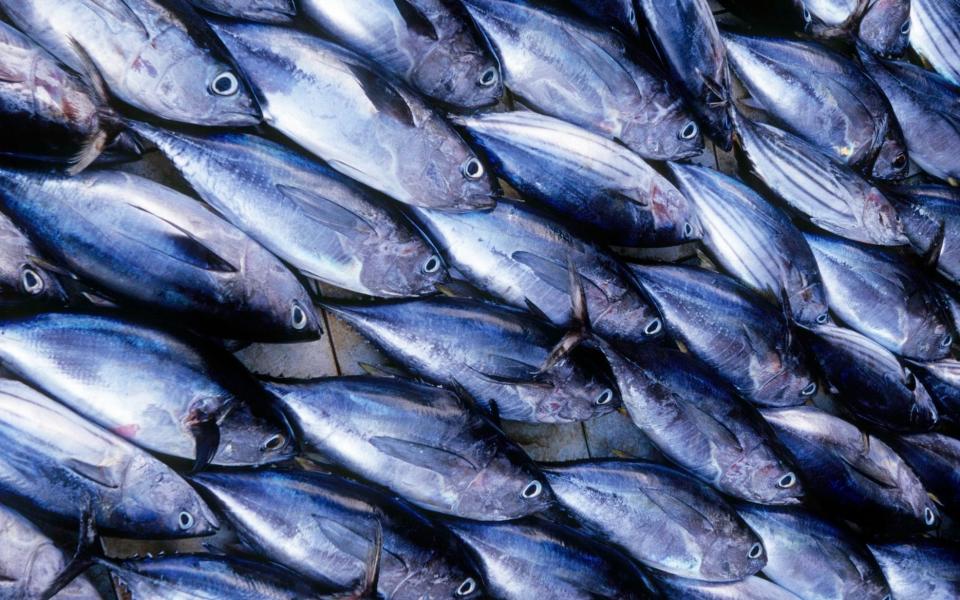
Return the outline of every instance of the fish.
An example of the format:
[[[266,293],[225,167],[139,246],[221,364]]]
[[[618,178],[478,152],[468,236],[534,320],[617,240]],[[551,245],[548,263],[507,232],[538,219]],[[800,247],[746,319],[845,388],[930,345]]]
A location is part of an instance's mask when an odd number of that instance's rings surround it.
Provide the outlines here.
[[[823,325],[806,331],[808,347],[816,358],[828,382],[839,392],[842,405],[859,419],[883,430],[920,432],[932,429],[938,421],[939,413],[925,386],[918,380],[910,367],[902,365],[893,354],[871,339],[851,329],[834,325]]]
[[[729,152],[733,144],[733,126],[730,119],[731,89],[729,68],[722,39],[711,9],[707,0],[683,0],[667,4],[659,0],[638,0],[637,6],[661,60],[666,66],[672,78],[680,87],[699,121],[707,125],[708,134],[721,149]]]
[[[910,0],[910,17],[912,26],[909,32],[909,43],[919,56],[942,76],[955,85],[960,86],[960,55],[957,50],[960,46],[960,3],[955,0]]]
[[[860,18],[857,33],[858,39],[862,42],[876,54],[890,57],[901,56],[909,46],[912,29],[912,5],[917,0],[870,0]]]
[[[80,172],[96,160],[117,135],[118,117],[88,82],[68,70],[56,59],[20,32],[0,21],[0,125],[5,133],[0,143],[0,155],[34,160],[67,166],[71,172]]]
[[[366,58],[385,72],[405,82],[424,96],[457,110],[469,111],[496,104],[505,92],[499,66],[489,47],[455,3],[447,0],[305,0],[301,4],[303,14],[332,40]]]
[[[841,39],[848,38],[856,28],[867,5],[866,0],[790,0],[790,2],[800,9],[805,31],[816,37],[823,39]]]
[[[259,244],[188,196],[146,178],[118,171],[94,171],[75,176],[0,168],[0,205],[39,248],[67,270],[110,296],[194,325],[207,332],[256,341],[293,341],[318,338],[322,327],[307,290],[283,264]]]
[[[169,467],[117,436],[91,423],[49,397],[22,383],[11,380],[0,380],[0,401],[4,409],[0,417],[0,436],[4,449],[0,459],[0,497],[7,503],[43,517],[46,521],[73,526],[88,519],[101,531],[132,539],[174,539],[212,535],[220,527],[217,518],[192,488]]]
[[[634,0],[551,0],[550,4],[554,4],[575,12],[586,18],[591,18],[596,21],[617,29],[624,36],[634,36],[640,34],[640,27],[635,7]]]
[[[773,507],[744,503],[737,506],[739,514],[751,529],[759,535],[767,552],[767,561],[762,573],[775,583],[806,600],[854,600],[864,598],[889,598],[890,591],[879,567],[867,548],[855,535],[828,520],[804,509]]]
[[[960,361],[950,358],[929,362],[911,362],[912,371],[927,390],[935,405],[940,421],[945,424],[960,425]]]
[[[12,599],[38,598],[52,586],[59,575],[69,563],[69,557],[31,521],[17,512],[4,506],[0,506],[0,535],[5,543],[0,550],[0,597]],[[86,577],[81,576],[75,579],[54,597],[58,600],[101,600],[102,596]]]
[[[756,576],[750,576],[741,581],[721,583],[714,583],[682,578],[665,574],[656,574],[656,585],[670,598],[682,598],[686,600],[727,600],[735,598],[739,600],[801,600],[798,596],[767,580]]]
[[[378,577],[380,597],[387,599],[478,597],[482,592],[478,577],[471,573],[457,553],[447,550],[442,534],[431,522],[408,506],[371,489],[335,475],[289,470],[271,470],[260,472],[227,471],[201,473],[191,478],[236,528],[243,543],[265,559],[284,566],[328,589],[351,589],[361,585],[369,569],[368,558],[382,540]]]
[[[919,253],[935,265],[937,272],[955,284],[960,284],[960,190],[949,186],[937,185],[915,185],[911,186],[897,186],[891,193],[904,205],[899,211],[912,245]]]
[[[461,542],[473,558],[491,596],[503,600],[527,600],[531,598],[550,598],[570,600],[592,600],[598,598],[615,598],[625,600],[638,600],[649,596],[644,590],[643,575],[626,558],[613,552],[570,528],[543,520],[531,519],[502,523],[488,523],[447,518],[442,522]]]
[[[334,170],[405,204],[454,211],[483,210],[495,206],[494,187],[484,163],[436,111],[403,85],[378,73],[375,67],[349,51],[307,33],[266,25],[212,20],[212,26],[245,71],[262,108],[267,124],[327,163]]]
[[[505,85],[522,105],[537,112],[558,118],[624,144],[642,157],[657,160],[678,160],[698,155],[703,151],[703,140],[698,126],[682,100],[657,67],[641,59],[617,32],[545,8],[526,0],[462,0],[465,6],[490,43],[500,62]]]
[[[919,168],[934,177],[945,180],[960,180],[960,164],[956,159],[960,151],[960,87],[942,76],[906,62],[882,60],[860,47],[859,56],[865,70],[883,90],[890,102],[904,133],[910,157]]]
[[[283,24],[291,23],[299,13],[294,0],[189,0],[194,7],[203,11],[217,15],[264,23]]]
[[[520,309],[464,298],[433,297],[424,299],[373,303],[325,303],[325,308],[372,342],[397,363],[403,365],[415,375],[435,384],[461,389],[480,407],[506,420],[536,423],[563,423],[581,421],[612,412],[620,405],[620,394],[606,362],[597,352],[585,347],[567,348],[580,334],[568,335]]]
[[[162,119],[203,126],[251,126],[261,122],[261,113],[248,84],[227,51],[203,20],[185,0],[43,0],[28,2],[17,0],[0,0],[0,6],[13,24],[74,71],[101,81],[113,97],[126,104]]]
[[[915,540],[910,542],[872,543],[867,545],[877,559],[892,590],[894,599],[923,598],[929,600],[950,600],[960,596],[960,557],[954,544],[935,540]]]
[[[908,241],[894,206],[881,191],[844,164],[823,153],[819,148],[794,135],[766,124],[753,122],[739,113],[734,117],[740,144],[754,172],[767,188],[814,226],[843,237],[864,243],[887,246],[906,245]]]
[[[836,237],[809,233],[804,235],[813,252],[825,284],[830,308],[845,324],[900,356],[921,361],[930,361],[947,357],[953,342],[950,319],[935,288],[929,285],[927,275],[914,268],[905,260],[875,247],[859,245]]]
[[[435,293],[437,285],[449,280],[447,269],[434,249],[387,200],[304,155],[272,141],[252,135],[228,132],[193,135],[137,123],[131,127],[158,146],[195,190],[218,213],[286,263],[307,276],[348,291],[376,297],[411,297]]]
[[[738,34],[724,32],[723,36],[731,66],[748,90],[754,102],[759,103],[776,124],[823,150],[834,159],[855,169],[865,176],[884,180],[901,179],[907,176],[909,162],[904,137],[891,108],[882,91],[853,60],[818,43]],[[817,111],[808,110],[811,105],[819,106]]]
[[[817,381],[807,366],[805,354],[800,345],[794,341],[790,326],[779,311],[732,278],[702,268],[675,265],[653,266],[634,265],[630,268],[645,292],[663,316],[666,330],[670,337],[681,342],[690,353],[698,358],[718,376],[736,389],[740,396],[758,406],[792,406],[802,404],[817,393]]]
[[[527,200],[531,200],[563,217],[570,223],[608,244],[626,246],[669,246],[700,239],[701,229],[690,203],[671,183],[652,168],[637,154],[611,139],[552,117],[529,111],[514,111],[461,116],[453,119],[484,152],[495,171]]]
[[[359,376],[328,378],[302,382],[267,382],[266,386],[289,417],[302,443],[326,459],[396,493],[420,508],[439,513],[480,520],[504,520],[522,517],[549,509],[554,502],[546,480],[526,454],[479,412],[469,409],[453,392],[400,378]]]
[[[894,449],[913,470],[929,492],[934,495],[947,512],[954,514],[960,509],[960,440],[941,433],[926,433],[895,436],[888,440]]]
[[[636,560],[651,568],[683,577],[709,581],[734,581],[759,572],[767,560],[764,547],[759,538],[720,495],[695,479],[666,466],[634,460],[602,459],[543,465],[544,472],[561,505],[597,540],[620,547]]]
[[[270,399],[249,373],[226,351],[183,334],[175,334],[151,324],[104,314],[51,312],[0,319],[0,364],[44,392],[112,432],[152,452],[191,461],[198,470],[210,463],[227,466],[252,466],[291,459],[296,449],[285,422],[270,408]]]
[[[887,444],[844,420],[812,406],[775,409],[762,409],[762,414],[790,453],[809,494],[818,500],[828,515],[839,520],[848,520],[866,527],[881,525],[886,532],[921,532],[935,528],[940,520],[939,511],[927,495],[926,490],[912,470]]]
[[[671,163],[669,169],[678,187],[692,202],[703,228],[703,246],[714,262],[754,291],[772,302],[784,304],[783,309],[795,322],[806,325],[830,322],[826,294],[816,261],[802,234],[787,215],[740,181],[709,168]]]
[[[48,264],[34,244],[30,240],[6,215],[0,212],[0,308],[9,308],[36,303],[50,305],[62,305],[68,302],[68,294],[59,279],[58,268]]]
[[[629,273],[615,257],[589,242],[579,238],[558,222],[521,202],[502,199],[492,211],[457,213],[417,210],[415,216],[427,234],[436,244],[447,263],[480,289],[508,305],[520,308],[530,308],[557,327],[568,328],[574,325],[570,283],[570,268],[575,270],[584,289],[591,331],[615,342],[630,345],[644,342],[661,334],[663,327],[659,313],[637,290]]]
[[[700,480],[733,497],[766,504],[786,505],[799,503],[804,495],[804,487],[757,411],[695,359],[676,350],[653,347],[635,350],[628,359],[599,340],[594,340],[608,359],[621,392],[623,402],[632,421],[667,459]]]

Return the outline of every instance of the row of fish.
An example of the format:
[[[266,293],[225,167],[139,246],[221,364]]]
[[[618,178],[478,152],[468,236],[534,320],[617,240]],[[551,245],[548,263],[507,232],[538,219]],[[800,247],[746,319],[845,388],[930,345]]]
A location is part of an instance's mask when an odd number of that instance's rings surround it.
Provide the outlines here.
[[[0,22],[0,236],[0,364],[13,379],[1,381],[0,530],[17,542],[0,550],[0,597],[98,598],[84,571],[98,564],[132,598],[542,598],[953,598],[959,593],[960,555],[954,542],[929,536],[960,509],[959,364],[951,352],[960,327],[959,194],[947,184],[960,179],[960,6],[953,0],[725,2],[748,26],[720,29],[706,1],[326,0],[123,0],[0,0],[10,25]],[[405,372],[299,381],[256,378],[220,342],[300,342],[323,335],[323,310],[354,327]],[[502,431],[500,420],[558,424],[585,420],[623,410],[669,466],[624,458],[537,464]],[[228,525],[240,543],[201,554],[114,560],[98,550],[99,535],[163,540],[210,536]],[[609,246],[649,248],[697,243],[709,259],[703,264],[626,264]],[[184,181],[175,189],[116,167],[141,155],[155,146]],[[684,162],[705,150],[702,131],[721,149],[737,148],[743,179]],[[29,520],[81,534],[75,556],[65,554]],[[312,280],[377,301],[317,298]],[[909,44],[931,71],[902,58]],[[923,185],[901,183],[920,168]]]

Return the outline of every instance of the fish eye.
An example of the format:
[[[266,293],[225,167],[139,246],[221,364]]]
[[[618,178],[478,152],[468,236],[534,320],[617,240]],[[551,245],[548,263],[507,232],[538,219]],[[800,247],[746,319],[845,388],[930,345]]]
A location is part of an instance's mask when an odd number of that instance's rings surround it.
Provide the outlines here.
[[[753,544],[750,548],[748,552],[748,558],[752,559],[756,559],[760,557],[763,553],[763,546],[758,542]]]
[[[274,434],[265,440],[261,447],[261,451],[274,451],[280,449],[284,444],[286,440],[282,434]]]
[[[804,4],[802,8],[802,12],[803,20],[808,24],[812,22],[812,16],[806,5]]]
[[[645,335],[652,336],[656,335],[660,333],[663,327],[661,319],[655,318],[647,325],[643,331]]]
[[[924,523],[928,526],[933,526],[936,522],[936,515],[932,509],[929,506],[924,508]]]
[[[688,222],[683,224],[683,232],[684,238],[691,238],[694,234],[694,229],[692,225]]]
[[[478,158],[472,157],[464,162],[461,168],[463,175],[469,179],[474,180],[479,180],[485,173],[483,165]]]
[[[682,128],[678,135],[679,139],[687,141],[694,139],[699,133],[698,125],[694,122],[690,121]]]
[[[628,9],[628,20],[631,25],[636,26],[637,24],[637,18],[636,13],[633,9]]]
[[[907,158],[905,154],[899,153],[892,162],[892,166],[898,169],[905,167],[907,163]]]
[[[21,283],[25,292],[31,295],[36,295],[41,293],[44,289],[44,284],[43,280],[37,272],[30,268],[28,266],[22,270],[21,277]]]
[[[479,84],[484,87],[489,87],[493,86],[496,82],[498,78],[497,71],[495,67],[489,67],[482,73],[479,79]]]
[[[541,483],[537,480],[533,480],[527,484],[521,492],[521,496],[526,499],[532,499],[538,497],[542,493],[543,487]]]
[[[468,576],[458,587],[455,592],[457,596],[467,596],[475,592],[477,588],[477,584],[474,578]]]
[[[903,35],[908,35],[910,32],[912,27],[912,23],[910,19],[909,19],[904,22],[900,29],[900,33]]]
[[[431,274],[435,273],[440,270],[441,264],[440,259],[436,256],[432,256],[423,263],[422,270],[425,274]]]
[[[793,487],[797,481],[796,475],[794,473],[790,472],[781,477],[777,482],[777,487],[784,489],[788,489]]]
[[[904,385],[910,390],[914,390],[916,387],[916,379],[913,373],[909,371],[905,371],[904,376]]]
[[[948,334],[941,339],[940,346],[946,348],[950,347],[952,344],[952,336]]]
[[[816,392],[818,388],[816,382],[811,382],[801,390],[801,396],[806,397],[813,396]]]
[[[816,322],[819,324],[825,324],[827,323],[829,318],[827,314],[825,313],[824,313],[816,317]]]
[[[178,519],[178,524],[180,529],[184,531],[190,530],[194,526],[195,520],[193,516],[188,512],[184,511],[179,514]]]
[[[213,93],[222,96],[231,96],[235,94],[239,91],[239,79],[232,71],[224,71],[217,75],[213,80],[210,87]]]
[[[291,310],[291,325],[296,330],[302,330],[307,326],[308,322],[307,314],[297,301],[294,301]]]
[[[596,404],[600,406],[605,405],[611,402],[614,398],[614,394],[611,389],[607,388],[602,391],[598,396],[596,400]]]

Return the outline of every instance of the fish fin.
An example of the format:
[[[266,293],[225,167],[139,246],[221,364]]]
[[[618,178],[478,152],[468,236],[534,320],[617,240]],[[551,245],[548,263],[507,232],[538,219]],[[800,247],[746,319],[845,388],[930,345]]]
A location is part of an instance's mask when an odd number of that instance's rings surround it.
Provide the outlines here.
[[[401,379],[409,379],[404,373],[396,369],[364,362],[358,362],[357,364],[367,375],[375,377],[381,377]]]
[[[190,429],[195,441],[195,461],[191,469],[190,474],[195,474],[200,472],[206,468],[212,461],[216,454],[220,444],[220,432],[219,427],[215,421],[211,419],[207,419],[191,424]]]
[[[529,312],[537,318],[545,322],[550,322],[550,320],[546,313],[533,303],[529,298],[525,297],[524,300],[526,306]]]
[[[329,200],[316,192],[282,184],[277,184],[276,188],[282,195],[292,201],[303,209],[305,215],[312,220],[347,237],[365,233],[376,233],[376,228],[366,219],[352,211],[341,206]]]
[[[938,264],[943,248],[945,240],[945,222],[939,219],[937,232],[927,252],[921,257],[926,267],[933,268]]]
[[[40,597],[41,600],[49,600],[55,596],[89,568],[96,562],[95,558],[101,554],[96,544],[99,539],[92,507],[89,503],[81,513],[79,523],[79,532],[77,546],[72,557],[43,592]]]
[[[339,522],[327,517],[317,514],[313,514],[320,529],[332,544],[340,550],[355,557],[365,557],[369,552],[369,545],[370,541],[366,534],[349,526],[353,522],[349,521]]]
[[[569,292],[569,276],[567,268],[561,263],[545,258],[536,254],[524,251],[516,251],[511,254],[511,258],[531,270],[536,277],[551,287],[561,292],[565,293]]]
[[[416,126],[412,109],[403,96],[391,83],[364,65],[352,61],[348,66],[356,79],[363,89],[366,96],[378,111],[387,114],[411,127]]]
[[[735,433],[721,420],[703,410],[693,402],[681,400],[676,403],[685,415],[699,425],[698,429],[701,428],[718,433],[729,443],[736,447],[740,453],[744,451],[743,447]]]
[[[621,450],[617,449],[613,449],[610,451],[613,457],[623,459],[632,459],[636,457],[631,454]]]
[[[67,173],[72,176],[80,173],[88,167],[101,155],[109,140],[108,134],[103,130],[99,130],[93,137],[85,143],[80,151],[71,161],[71,166],[67,169]]]
[[[467,467],[474,471],[479,471],[480,467],[468,458],[456,452],[449,450],[415,442],[386,436],[374,436],[368,440],[373,446],[383,453],[407,463],[417,466],[431,468],[438,465],[452,469]]]
[[[644,207],[650,206],[650,203],[643,197],[639,195],[631,196],[625,193],[621,190],[611,188],[607,188],[603,192],[605,196],[619,201],[629,205],[636,205]]]
[[[198,268],[214,272],[235,273],[240,270],[208,247],[192,233],[184,228],[137,205],[129,204],[129,206],[148,214],[169,229],[161,234],[166,236],[166,241],[171,243],[172,247],[165,247],[160,244],[154,244],[143,237],[132,237],[122,230],[118,230],[119,234],[153,249],[174,259]]]
[[[587,312],[586,298],[581,278],[575,267],[571,256],[568,260],[567,281],[571,302],[571,309],[573,318],[572,329],[564,335],[551,351],[541,367],[538,373],[543,374],[550,370],[565,357],[586,340],[592,337],[589,325],[589,316]]]
[[[452,279],[444,283],[439,283],[435,286],[438,292],[447,297],[460,298],[465,298],[482,301],[487,300],[477,288],[466,281]]]
[[[378,584],[381,571],[381,566],[382,554],[384,550],[382,521],[377,520],[374,541],[373,545],[365,561],[365,576],[355,591],[353,596],[358,600],[381,598],[378,594]]]
[[[862,452],[856,456],[847,456],[841,453],[839,455],[844,464],[848,466],[852,471],[883,488],[891,489],[895,489],[899,487],[898,483],[890,477],[888,473],[877,467],[869,458],[869,437],[863,432],[865,446]]]
[[[403,18],[408,28],[420,36],[428,38],[434,41],[439,41],[440,37],[436,28],[427,16],[416,6],[409,0],[394,0],[397,9]]]
[[[26,258],[32,263],[45,270],[61,276],[76,280],[78,277],[73,273],[60,266],[53,263],[44,258],[33,255],[28,255]]]
[[[119,489],[121,486],[121,482],[112,477],[107,469],[102,466],[84,462],[75,458],[70,458],[65,460],[65,465],[69,470],[82,477],[98,485],[112,489]]]
[[[498,427],[502,427],[502,421],[500,413],[499,403],[495,399],[491,399],[488,404],[489,404],[489,412],[492,420]]]
[[[143,31],[145,36],[149,36],[149,31],[145,23],[129,5],[126,0],[84,0],[84,2],[94,5],[110,15],[119,21],[133,24]]]
[[[90,90],[100,104],[107,105],[110,96],[108,87],[102,75],[100,70],[84,47],[74,37],[67,35],[67,41],[71,48],[77,56],[81,64],[83,71],[80,75],[86,76],[85,81],[89,84]]]

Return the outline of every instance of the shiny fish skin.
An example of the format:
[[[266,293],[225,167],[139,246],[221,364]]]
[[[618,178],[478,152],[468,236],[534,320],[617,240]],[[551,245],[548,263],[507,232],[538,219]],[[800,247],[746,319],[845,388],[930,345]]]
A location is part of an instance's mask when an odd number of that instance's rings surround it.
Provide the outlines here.
[[[861,49],[860,58],[868,73],[883,90],[889,100],[900,123],[906,139],[910,157],[922,169],[933,176],[942,179],[960,179],[960,161],[956,160],[960,152],[960,88],[944,78],[914,65],[902,62],[881,60]]]
[[[910,600],[914,599],[935,600],[953,600],[960,596],[960,556],[955,545],[931,540],[919,540],[914,542],[881,544],[875,543],[868,546],[880,565],[892,589],[894,600]]]
[[[901,217],[904,221],[908,236],[910,236],[910,217],[919,217],[922,226],[927,222],[934,223],[934,236],[938,233],[939,223],[943,223],[943,241],[939,254],[931,259],[936,260],[936,267],[939,273],[956,284],[960,284],[960,189],[948,186],[936,185],[915,185],[894,187],[893,194],[906,203],[907,209],[900,208]],[[929,253],[931,249],[928,241],[921,249],[923,254]],[[916,243],[912,236],[911,242]]]
[[[956,515],[960,509],[960,440],[940,433],[930,433],[899,436],[890,439],[890,444],[913,470],[929,492],[935,496],[947,512]]]
[[[298,11],[294,0],[189,0],[195,7],[214,14],[265,23],[285,24],[294,20]]]
[[[679,83],[700,121],[707,124],[708,133],[721,149],[728,151],[732,148],[733,128],[728,111],[731,100],[729,72],[724,45],[711,9],[707,0],[681,0],[673,2],[664,2],[660,0],[638,0],[637,5],[660,55],[675,81]]]
[[[767,561],[760,540],[744,523],[720,495],[698,481],[670,468],[651,463],[612,459],[550,464],[543,467],[551,486],[563,507],[577,519],[596,539],[620,546],[634,558],[650,567],[684,577],[712,581],[733,581],[757,573]]]
[[[939,521],[939,514],[920,481],[906,463],[886,444],[849,423],[812,406],[778,409],[766,409],[761,412],[793,457],[805,486],[811,496],[816,496],[832,516],[867,526],[881,525],[884,531],[920,532],[934,528]]]
[[[656,582],[659,588],[665,591],[667,597],[688,600],[801,600],[797,596],[769,581],[755,576],[749,577],[741,581],[726,583],[711,583],[681,578],[664,574],[656,576]]]
[[[768,125],[752,122],[739,113],[735,119],[741,145],[751,164],[754,172],[770,190],[817,227],[853,240],[871,244],[893,246],[906,244],[907,240],[892,204],[880,191],[849,168],[823,153],[816,147],[791,134]]]
[[[802,487],[756,410],[736,395],[734,391],[689,356],[667,348],[650,348],[634,353],[636,362],[626,359],[602,344],[621,391],[624,405],[634,423],[668,459],[701,480],[732,496],[753,502],[782,505],[798,504],[804,495]]]
[[[634,275],[663,316],[666,329],[673,338],[683,343],[687,350],[706,364],[720,377],[733,386],[743,398],[759,406],[791,406],[801,404],[816,393],[816,381],[805,364],[805,357],[799,345],[793,343],[789,326],[780,312],[731,278],[698,267],[670,266],[632,266]]]
[[[319,38],[284,28],[262,25],[215,21],[212,26],[242,66],[254,89],[268,124],[329,164],[334,170],[406,204],[456,211],[491,208],[495,204],[492,185],[482,164],[467,145],[438,114],[413,93],[378,74],[373,67],[355,55]]]
[[[806,325],[829,321],[825,290],[813,255],[801,233],[785,214],[741,182],[712,169],[697,166],[670,164],[669,168],[678,186],[693,204],[703,227],[703,244],[713,260],[746,285],[772,302],[780,303],[786,297],[790,314],[796,322]]]
[[[0,321],[0,364],[88,418],[136,444],[157,453],[192,460],[196,458],[195,428],[214,421],[219,429],[220,445],[212,463],[227,466],[257,465],[289,459],[295,452],[286,428],[259,414],[266,400],[260,387],[232,356],[220,349],[149,326],[108,316],[71,313],[47,313]]]
[[[453,0],[302,0],[301,5],[303,14],[336,42],[368,59],[380,69],[402,80],[424,95],[456,109],[472,110],[497,103],[504,91],[499,67],[490,50]]]
[[[934,403],[925,387],[918,381],[910,369],[900,364],[894,355],[874,341],[853,330],[832,325],[823,325],[811,330],[807,336],[808,346],[817,359],[826,378],[840,393],[842,404],[859,419],[886,430],[899,431],[928,431],[937,423],[939,416]]]
[[[57,275],[39,264],[38,258],[40,253],[26,235],[17,228],[4,214],[0,213],[0,308],[7,308],[28,303],[63,304],[67,299],[67,294],[58,279]]]
[[[858,38],[875,53],[884,56],[899,56],[903,54],[909,44],[913,25],[913,21],[911,17],[912,7],[918,0],[870,0],[860,19],[858,31]]]
[[[19,382],[0,380],[0,403],[4,407],[0,423],[0,439],[5,450],[0,456],[0,497],[73,527],[87,510],[99,530],[130,538],[171,539],[212,535],[219,526],[217,519],[196,493],[170,468],[118,437],[84,419],[50,398]]]
[[[0,506],[0,537],[3,541],[0,552],[0,598],[11,600],[27,600],[40,597],[66,565],[70,557],[63,552],[36,526],[23,516],[4,506]],[[75,579],[55,596],[55,600],[101,600],[101,596],[86,577],[81,576]]]
[[[232,338],[265,341],[290,341],[320,337],[320,321],[307,291],[283,264],[253,240],[191,198],[145,178],[117,171],[92,171],[73,177],[0,168],[0,205],[41,249],[80,277],[113,295],[142,307]]]
[[[671,245],[699,239],[701,230],[687,199],[639,156],[615,141],[555,118],[528,111],[482,114],[454,119],[483,150],[497,172],[527,199],[535,200],[594,234],[608,244],[630,246]]]
[[[917,54],[945,78],[954,84],[960,86],[960,3],[956,0],[911,0],[910,6],[912,27],[909,35],[910,43]]]
[[[628,36],[640,34],[639,25],[634,0],[548,0],[549,4],[570,8],[583,16],[616,28],[623,34]]]
[[[732,69],[766,111],[791,132],[822,149],[834,158],[870,176],[881,179],[899,179],[905,177],[909,166],[903,136],[892,110],[879,87],[851,60],[817,43],[725,33],[723,35]],[[818,106],[818,110],[809,110],[812,105]]]
[[[941,421],[955,426],[960,425],[960,361],[950,358],[938,361],[921,363],[915,362],[911,364],[912,370],[923,385],[927,389],[935,404]]]
[[[913,268],[903,259],[873,247],[863,246],[834,237],[815,234],[805,234],[807,241],[813,251],[823,278],[831,310],[847,325],[900,356],[917,360],[929,361],[947,357],[952,343],[950,319],[943,309],[941,301],[936,291],[928,282],[927,275]]]
[[[251,135],[227,133],[198,136],[163,130],[144,124],[135,124],[135,130],[158,145],[203,199],[234,225],[247,233],[275,255],[308,276],[349,291],[379,297],[411,297],[435,292],[436,285],[447,280],[448,273],[434,250],[384,198],[354,183],[323,165],[273,142]]]
[[[0,6],[15,25],[75,71],[86,74],[93,68],[117,98],[130,105],[164,119],[206,126],[246,126],[260,123],[260,112],[252,95],[227,52],[200,17],[184,0],[39,0],[28,2],[17,0],[0,0]]]
[[[400,495],[410,502],[431,511],[480,520],[505,520],[529,515],[550,508],[552,496],[544,478],[521,450],[483,417],[467,409],[457,396],[445,390],[401,379],[366,377],[337,377],[298,383],[268,383],[268,387],[291,420],[303,443],[326,459]],[[524,495],[528,487],[539,492]]]
[[[526,0],[462,0],[499,57],[506,85],[525,106],[620,141],[642,157],[658,160],[677,160],[701,154],[703,142],[696,124],[688,114],[683,103],[659,73],[647,66],[634,62],[625,42],[617,33],[547,10],[542,10]]]
[[[525,309],[531,303],[557,327],[570,327],[573,323],[570,292],[570,264],[576,270],[584,290],[591,330],[611,341],[626,344],[642,343],[662,332],[663,326],[657,310],[637,291],[627,270],[611,255],[590,243],[577,238],[558,222],[516,201],[502,199],[492,211],[458,214],[421,210],[415,214],[449,264],[482,290],[512,306]]]
[[[742,503],[737,508],[741,517],[761,537],[767,553],[767,563],[762,573],[779,585],[806,600],[832,600],[889,599],[890,592],[882,573],[869,551],[853,534],[805,510],[797,508],[787,509]]]
[[[600,599],[637,600],[648,597],[643,588],[643,575],[622,556],[613,554],[595,542],[566,527],[541,520],[529,519],[507,523],[483,523],[474,521],[443,519],[444,523],[471,553],[492,597],[501,600],[596,600]]]
[[[560,423],[586,420],[614,411],[619,405],[619,395],[614,381],[599,358],[581,348],[566,356],[546,372],[540,372],[551,351],[563,336],[562,332],[517,309],[467,299],[438,297],[414,301],[387,302],[375,304],[325,305],[327,309],[365,336],[392,358],[418,376],[439,385],[460,386],[484,409],[491,410],[493,405],[503,419],[536,423]]]

